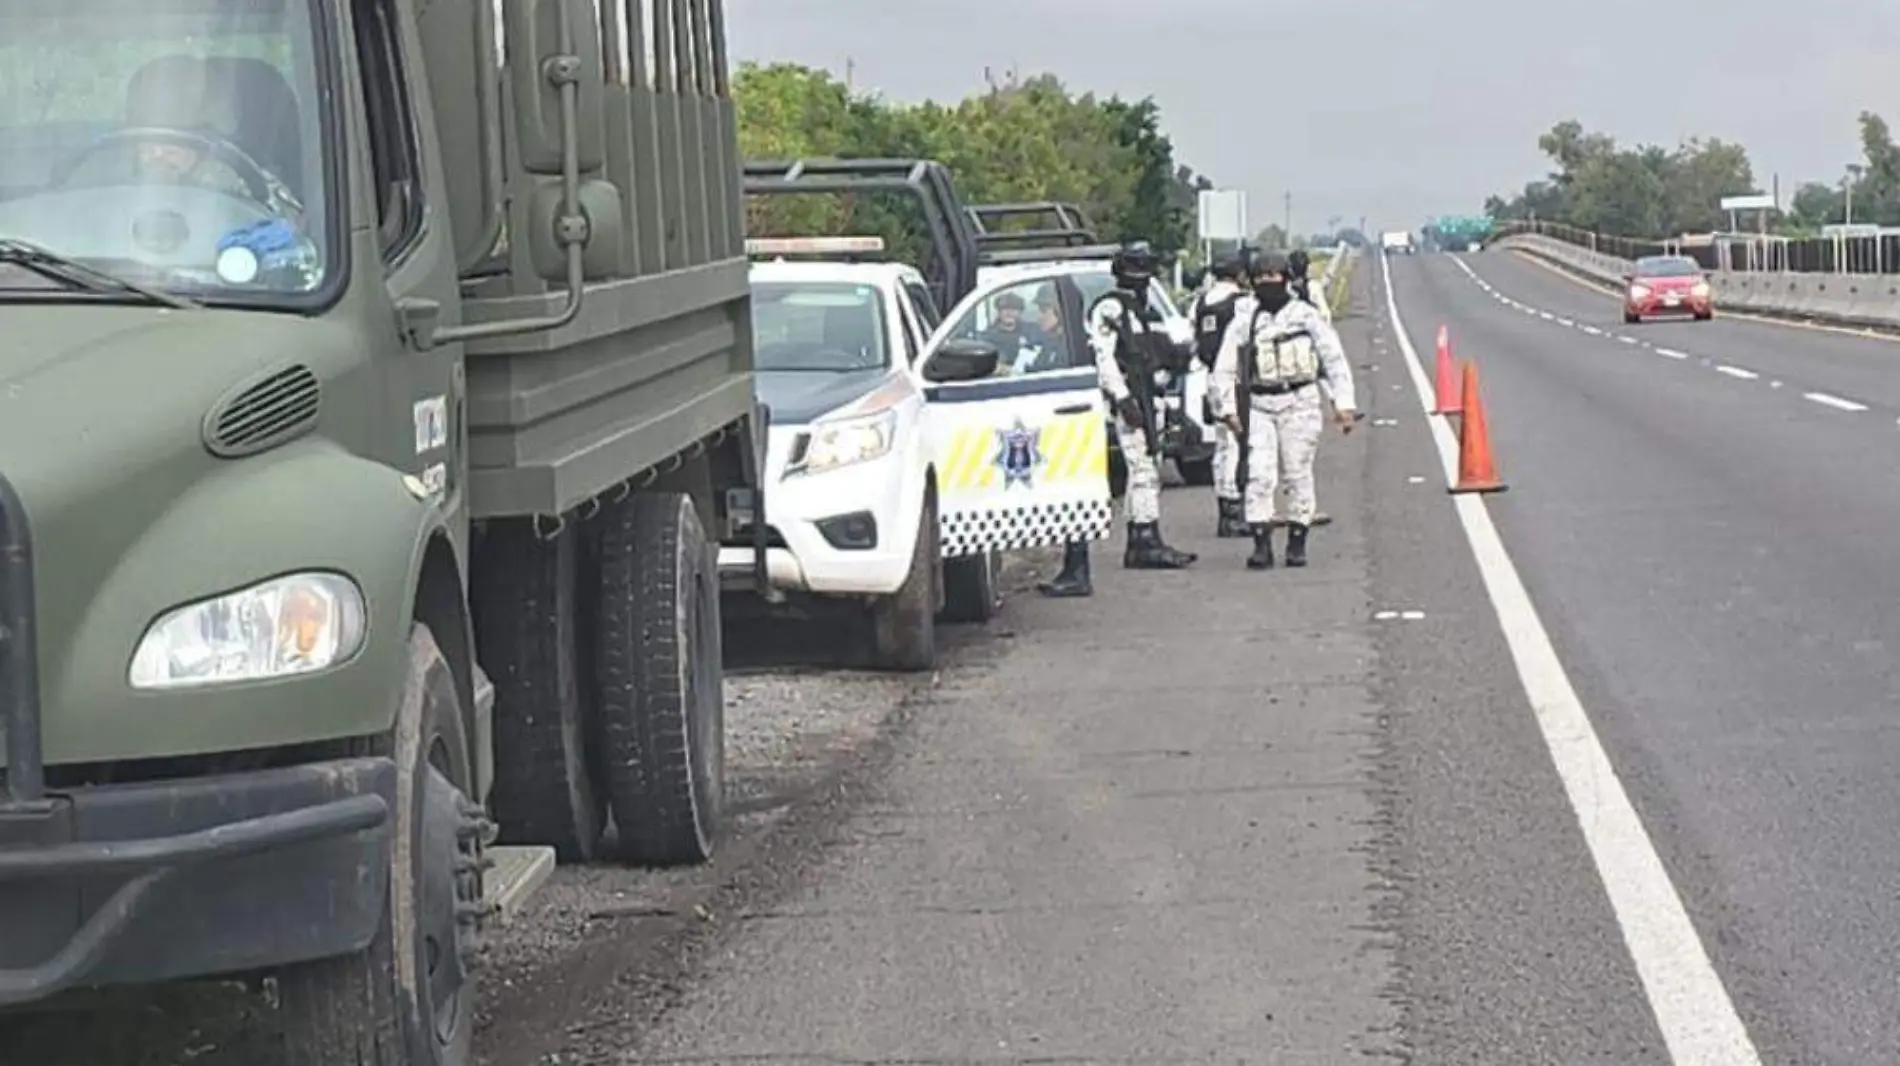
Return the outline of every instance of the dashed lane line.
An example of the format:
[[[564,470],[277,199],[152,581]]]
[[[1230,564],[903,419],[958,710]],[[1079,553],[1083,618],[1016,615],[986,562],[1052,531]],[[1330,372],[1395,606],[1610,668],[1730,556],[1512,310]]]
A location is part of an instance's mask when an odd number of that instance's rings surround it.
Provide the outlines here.
[[[1724,364],[1720,364],[1713,367],[1715,371],[1737,379],[1746,380],[1755,380],[1761,377],[1758,373],[1745,368]]]
[[[1804,398],[1812,402],[1847,412],[1863,412],[1868,410],[1867,406],[1857,402],[1822,392],[1808,392],[1803,394]]]
[[[1454,504],[1534,714],[1589,849],[1673,1063],[1677,1066],[1760,1066],[1760,1058],[1609,758],[1495,527],[1482,495],[1459,495]],[[1401,318],[1393,288],[1389,258],[1380,256],[1387,311],[1421,406],[1429,413],[1433,406],[1432,385]],[[1445,419],[1432,418],[1432,431],[1448,485],[1456,479],[1459,447]]]

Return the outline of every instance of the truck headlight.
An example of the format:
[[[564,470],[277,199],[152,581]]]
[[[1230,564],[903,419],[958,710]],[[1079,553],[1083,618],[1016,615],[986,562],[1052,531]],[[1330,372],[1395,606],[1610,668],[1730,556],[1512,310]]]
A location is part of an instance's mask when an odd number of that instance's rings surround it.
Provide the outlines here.
[[[268,679],[318,671],[348,660],[359,651],[365,638],[367,606],[362,590],[351,580],[336,573],[310,572],[285,576],[169,611],[148,628],[132,658],[128,681],[134,689],[172,689]]]
[[[879,458],[889,453],[894,445],[898,418],[896,409],[889,409],[872,415],[855,417],[814,425],[788,463],[787,476],[817,473]]]

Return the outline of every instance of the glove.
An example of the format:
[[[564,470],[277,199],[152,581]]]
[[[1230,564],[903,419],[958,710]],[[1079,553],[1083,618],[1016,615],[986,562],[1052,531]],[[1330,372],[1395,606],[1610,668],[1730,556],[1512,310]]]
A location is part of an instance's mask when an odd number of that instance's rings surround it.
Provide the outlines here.
[[[1116,410],[1122,422],[1126,425],[1133,427],[1138,427],[1144,424],[1143,413],[1140,403],[1134,396],[1130,395],[1123,398],[1116,402]]]

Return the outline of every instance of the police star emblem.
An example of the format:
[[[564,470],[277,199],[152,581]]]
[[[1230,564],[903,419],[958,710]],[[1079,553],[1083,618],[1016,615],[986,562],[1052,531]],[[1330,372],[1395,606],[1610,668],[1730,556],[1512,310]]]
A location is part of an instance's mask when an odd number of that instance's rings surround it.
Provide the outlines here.
[[[1040,448],[1041,429],[1027,427],[1021,418],[1017,418],[1010,427],[996,430],[997,448],[994,465],[1003,471],[1005,489],[1013,485],[1031,486],[1033,473],[1045,460]]]

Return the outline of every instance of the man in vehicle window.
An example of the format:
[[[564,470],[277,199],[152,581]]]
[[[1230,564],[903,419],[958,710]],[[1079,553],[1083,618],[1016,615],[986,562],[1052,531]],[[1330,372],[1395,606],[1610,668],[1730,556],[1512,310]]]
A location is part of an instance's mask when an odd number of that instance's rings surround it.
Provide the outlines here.
[[[284,177],[274,174],[246,151],[239,133],[240,102],[233,95],[237,87],[211,75],[206,61],[183,55],[169,55],[149,62],[128,83],[124,130],[116,136],[136,149],[132,172],[141,183],[191,185],[258,201],[281,218],[300,222],[304,209],[284,183]]]
[[[1013,363],[1023,346],[1036,347],[1040,342],[1033,328],[1022,320],[1026,302],[1015,291],[1007,291],[996,298],[993,305],[994,320],[979,338],[998,347],[1002,362]]]

